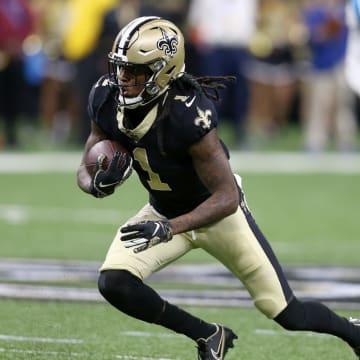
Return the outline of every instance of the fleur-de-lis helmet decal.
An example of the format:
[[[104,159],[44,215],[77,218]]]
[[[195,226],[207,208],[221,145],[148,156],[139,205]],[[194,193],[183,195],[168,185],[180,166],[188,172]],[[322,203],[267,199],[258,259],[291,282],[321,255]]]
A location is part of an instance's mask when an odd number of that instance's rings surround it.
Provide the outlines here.
[[[165,55],[172,57],[176,54],[177,50],[178,41],[178,37],[176,35],[170,34],[166,32],[162,29],[160,29],[162,34],[162,38],[158,40],[157,45],[159,49],[164,51]]]

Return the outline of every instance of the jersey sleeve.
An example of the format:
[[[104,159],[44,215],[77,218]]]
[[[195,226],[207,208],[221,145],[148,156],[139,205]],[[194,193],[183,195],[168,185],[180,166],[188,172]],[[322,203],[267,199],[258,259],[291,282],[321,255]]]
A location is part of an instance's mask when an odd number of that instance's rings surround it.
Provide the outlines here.
[[[174,116],[177,135],[182,141],[182,142],[188,146],[196,142],[217,126],[218,123],[217,112],[213,102],[204,95],[199,93],[193,93],[192,95],[181,97],[176,97],[175,95],[172,111]]]
[[[108,85],[108,76],[104,75],[95,83],[90,91],[88,99],[88,105],[87,109],[90,119],[98,123],[98,116],[101,109],[103,105],[106,101],[111,91],[110,87]]]

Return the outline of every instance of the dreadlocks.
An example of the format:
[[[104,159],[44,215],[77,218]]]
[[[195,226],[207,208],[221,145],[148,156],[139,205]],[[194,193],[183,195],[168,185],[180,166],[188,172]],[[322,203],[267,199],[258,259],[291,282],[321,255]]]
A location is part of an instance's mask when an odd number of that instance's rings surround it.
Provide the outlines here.
[[[184,87],[190,86],[196,89],[212,100],[217,101],[221,99],[220,95],[220,91],[226,88],[225,82],[235,82],[237,77],[231,76],[212,76],[196,77],[189,74],[185,73],[181,76],[177,80],[179,84]]]
[[[220,96],[220,91],[226,88],[224,82],[235,81],[237,79],[233,76],[215,76],[195,77],[192,75],[187,73],[183,73],[183,75],[175,80],[180,87],[184,89],[187,88],[194,88],[201,93],[202,93],[207,97],[215,101],[219,101],[221,97]],[[167,156],[164,146],[163,121],[168,115],[170,110],[170,102],[166,101],[166,97],[170,94],[166,93],[162,97],[160,103],[159,115],[156,122],[157,128],[157,137],[159,149],[162,155]]]

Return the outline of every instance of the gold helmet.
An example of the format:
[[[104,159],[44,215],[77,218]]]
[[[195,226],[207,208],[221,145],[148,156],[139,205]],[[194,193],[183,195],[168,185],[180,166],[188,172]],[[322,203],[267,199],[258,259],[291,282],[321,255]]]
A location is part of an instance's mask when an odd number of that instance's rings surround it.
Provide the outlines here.
[[[119,91],[117,99],[121,107],[133,108],[144,105],[163,94],[169,88],[170,82],[183,74],[185,68],[184,59],[185,55],[184,46],[184,38],[180,30],[171,22],[161,18],[153,16],[136,18],[132,21],[121,30],[115,39],[112,50],[108,56],[110,81],[111,85],[117,87]],[[121,89],[122,86],[119,81],[119,70],[124,67],[130,69],[134,73],[143,71],[147,74],[143,89],[138,96],[132,98],[123,96]]]

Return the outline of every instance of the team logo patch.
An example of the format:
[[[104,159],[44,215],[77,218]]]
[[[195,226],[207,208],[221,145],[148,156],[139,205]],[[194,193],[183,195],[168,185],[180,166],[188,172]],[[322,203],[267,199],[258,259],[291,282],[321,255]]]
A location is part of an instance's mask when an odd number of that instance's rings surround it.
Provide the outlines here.
[[[157,45],[158,49],[163,50],[165,54],[166,55],[171,57],[175,55],[177,51],[178,39],[179,38],[175,35],[170,34],[161,29],[162,34],[162,38],[158,40]]]
[[[199,117],[195,118],[194,123],[196,126],[200,126],[204,129],[209,129],[211,125],[211,120],[212,119],[208,118],[212,116],[212,113],[210,109],[202,110],[198,107],[197,108],[198,116]]]

